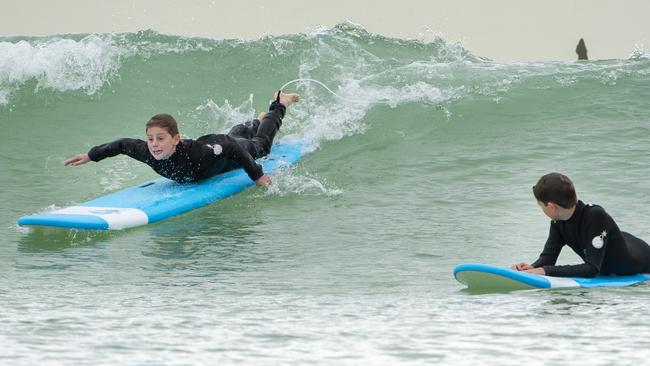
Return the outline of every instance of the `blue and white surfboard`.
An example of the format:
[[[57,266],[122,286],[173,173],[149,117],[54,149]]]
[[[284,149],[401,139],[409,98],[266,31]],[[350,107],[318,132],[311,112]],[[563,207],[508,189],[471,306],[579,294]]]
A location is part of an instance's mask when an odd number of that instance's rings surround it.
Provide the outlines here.
[[[527,273],[517,271],[507,268],[483,264],[468,263],[456,266],[453,272],[456,279],[460,282],[466,285],[469,289],[478,290],[499,290],[510,291],[508,290],[563,288],[618,287],[629,286],[650,280],[650,274],[641,274],[629,276],[600,276],[593,278],[565,277],[554,277]]]
[[[18,224],[28,226],[42,226],[97,230],[119,230],[153,223],[212,203],[240,192],[254,183],[241,168],[215,176],[199,183],[183,184],[164,178],[155,179],[78,205],[61,209],[51,212],[22,217],[18,218]],[[269,156],[257,160],[267,173],[296,162],[307,152],[307,146],[300,142],[281,142],[274,145]]]

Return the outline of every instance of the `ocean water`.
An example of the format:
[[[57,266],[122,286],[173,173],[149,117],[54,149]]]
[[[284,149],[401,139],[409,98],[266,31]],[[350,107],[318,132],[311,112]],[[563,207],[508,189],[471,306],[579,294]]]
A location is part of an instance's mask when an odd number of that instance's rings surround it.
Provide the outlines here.
[[[646,363],[650,352],[650,323],[647,316],[650,291],[648,285],[614,289],[540,290],[482,294],[467,292],[453,279],[452,267],[465,261],[504,265],[536,259],[548,234],[548,220],[537,207],[530,188],[545,172],[560,171],[574,179],[580,199],[604,206],[622,228],[650,241],[649,209],[650,56],[632,45],[629,59],[580,62],[497,63],[435,36],[420,40],[384,38],[349,23],[297,34],[246,40],[217,40],[164,35],[153,32],[0,38],[0,122],[4,138],[0,148],[0,231],[0,364],[153,365],[239,364],[260,365],[528,364],[566,365],[634,365]],[[300,137],[316,148],[293,168],[272,175],[272,189],[253,188],[220,202],[150,226],[115,232],[20,228],[15,222],[19,216],[68,206],[157,177],[148,167],[122,156],[78,167],[63,167],[63,159],[119,137],[144,137],[144,123],[155,113],[175,114],[184,138],[220,132],[265,110],[273,91],[294,79],[314,79],[323,83],[300,81],[285,88],[302,94],[302,101],[290,108],[278,138]],[[569,252],[561,254],[560,263],[578,263],[578,257]]]

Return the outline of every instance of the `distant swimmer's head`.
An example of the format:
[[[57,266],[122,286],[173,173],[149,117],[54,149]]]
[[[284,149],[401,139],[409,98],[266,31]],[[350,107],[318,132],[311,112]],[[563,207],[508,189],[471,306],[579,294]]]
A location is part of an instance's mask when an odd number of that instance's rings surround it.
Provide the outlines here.
[[[550,173],[541,177],[537,183],[533,187],[533,193],[542,211],[550,218],[554,220],[563,219],[566,215],[568,210],[572,211],[575,207],[577,202],[577,196],[573,182],[565,175],[558,173]]]
[[[147,144],[149,151],[154,158],[158,160],[167,159],[176,151],[176,147],[180,141],[180,137],[176,121],[170,114],[159,114],[154,116],[147,122],[146,126]]]

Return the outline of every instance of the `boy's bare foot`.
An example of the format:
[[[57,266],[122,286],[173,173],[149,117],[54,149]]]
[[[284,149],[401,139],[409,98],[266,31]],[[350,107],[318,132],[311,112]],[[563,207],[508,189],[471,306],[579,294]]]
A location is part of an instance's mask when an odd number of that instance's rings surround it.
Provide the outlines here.
[[[279,99],[280,103],[284,105],[285,107],[289,107],[292,104],[299,101],[300,99],[300,95],[296,93],[287,93],[281,92]],[[275,92],[273,97],[277,100],[278,93],[279,92]]]

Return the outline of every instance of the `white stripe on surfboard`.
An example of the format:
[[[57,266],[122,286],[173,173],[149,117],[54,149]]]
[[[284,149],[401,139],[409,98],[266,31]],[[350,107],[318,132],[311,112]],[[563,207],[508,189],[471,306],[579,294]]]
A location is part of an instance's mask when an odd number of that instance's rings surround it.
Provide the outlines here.
[[[575,280],[568,278],[558,277],[542,276],[550,282],[550,287],[553,288],[567,288],[580,287],[580,286]]]
[[[141,210],[133,208],[94,207],[90,206],[70,206],[50,213],[62,214],[81,215],[87,215],[99,217],[107,222],[110,229],[118,230],[136,226],[144,225],[148,223],[148,217],[146,213]]]

